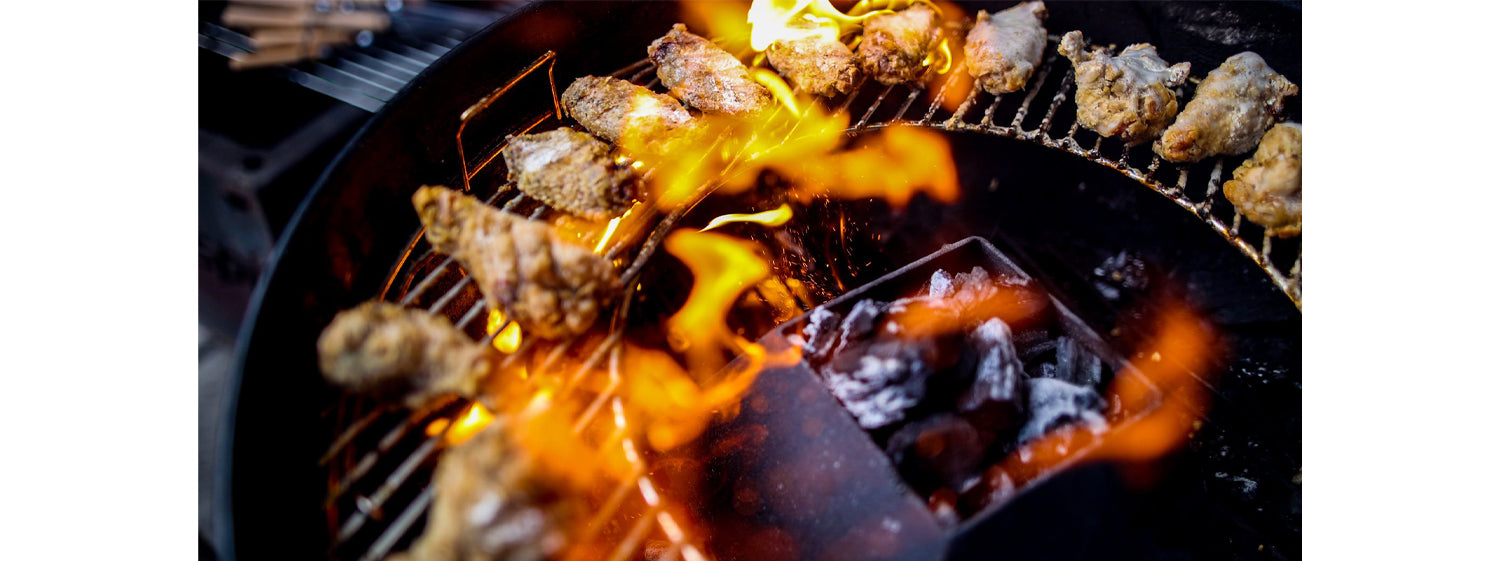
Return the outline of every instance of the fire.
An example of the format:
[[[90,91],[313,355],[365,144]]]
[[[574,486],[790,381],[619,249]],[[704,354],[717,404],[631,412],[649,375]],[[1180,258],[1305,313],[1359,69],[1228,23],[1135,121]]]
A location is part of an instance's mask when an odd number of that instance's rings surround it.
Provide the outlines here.
[[[949,39],[945,37],[939,43],[938,48],[928,54],[928,56],[922,61],[922,66],[930,68],[934,72],[939,75],[947,74],[951,68],[953,63],[953,55],[949,45]]]
[[[751,26],[751,47],[757,51],[765,51],[775,41],[788,41],[808,37],[822,37],[836,41],[845,28],[884,11],[874,11],[856,16],[849,16],[835,8],[828,0],[754,0],[746,17]]]
[[[742,214],[728,214],[716,217],[710,221],[708,225],[701,229],[700,232],[706,232],[725,224],[743,222],[756,223],[773,227],[782,225],[789,221],[793,214],[789,205],[784,203],[775,209],[758,213]]]
[[[575,240],[582,245],[592,247],[595,254],[604,254],[610,247],[632,240],[641,233],[650,213],[643,210],[644,204],[638,202],[619,216],[607,221],[593,221],[562,213],[551,222],[559,235],[567,239]],[[643,163],[637,160],[635,164]]]
[[[457,446],[463,443],[490,424],[494,419],[494,414],[479,403],[473,403],[454,420],[443,418],[435,420],[427,425],[424,432],[430,437],[443,434],[443,441],[446,446]]]
[[[1140,464],[1160,457],[1183,445],[1201,420],[1209,402],[1207,390],[1194,373],[1205,371],[1212,354],[1211,336],[1198,317],[1180,305],[1172,305],[1159,314],[1154,336],[1138,348],[1137,359],[1130,363],[1140,375],[1117,375],[1105,396],[1106,402],[1120,404],[1123,422],[1113,425],[1091,442],[1088,431],[1076,431],[1069,427],[1059,427],[1041,438],[1019,448],[995,467],[1022,482],[1056,466],[1076,460],[1116,460]]]
[[[990,318],[998,318],[1010,325],[1040,312],[1045,304],[1043,298],[1020,286],[1012,286],[997,282],[987,287],[975,298],[917,298],[891,314],[890,320],[900,327],[900,335],[905,338],[920,338],[954,332]]]
[[[665,249],[687,265],[694,278],[693,286],[683,307],[666,321],[670,339],[686,353],[690,370],[696,373],[714,372],[724,364],[723,352],[726,346],[731,350],[748,345],[728,328],[725,319],[741,292],[770,274],[770,266],[758,254],[761,250],[756,244],[720,234],[678,230],[665,239]]]
[[[490,311],[486,321],[485,331],[487,335],[493,335],[504,326],[504,330],[494,338],[493,343],[494,348],[504,353],[513,353],[519,348],[521,341],[521,330],[519,325],[514,322],[506,323],[506,315],[498,309]]]
[[[873,197],[884,198],[895,207],[904,207],[917,192],[924,192],[937,201],[948,203],[956,202],[960,194],[957,171],[947,141],[938,133],[915,127],[900,127],[884,128],[862,147],[820,158],[806,158],[778,162],[772,167],[796,185],[792,193],[805,202],[819,196],[846,199],[855,199]]]

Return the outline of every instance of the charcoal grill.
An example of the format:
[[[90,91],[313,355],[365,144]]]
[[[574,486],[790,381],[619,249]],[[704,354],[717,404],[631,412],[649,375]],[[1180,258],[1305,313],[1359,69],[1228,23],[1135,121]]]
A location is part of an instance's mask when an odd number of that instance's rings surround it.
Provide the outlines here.
[[[277,248],[276,266],[263,282],[241,342],[239,411],[232,439],[234,472],[221,480],[234,516],[220,516],[218,537],[228,556],[256,558],[270,554],[266,535],[281,535],[280,543],[307,544],[304,555],[375,560],[411,541],[434,494],[427,482],[444,433],[424,434],[429,421],[453,416],[463,404],[447,402],[415,414],[390,411],[321,388],[310,347],[319,329],[338,311],[370,298],[383,298],[443,314],[487,344],[478,292],[451,259],[429,253],[409,209],[409,192],[422,182],[458,185],[508,211],[540,218],[552,212],[504,183],[503,165],[495,162],[505,135],[556,126],[556,87],[584,74],[612,74],[660,90],[648,61],[631,61],[620,52],[638,53],[675,20],[672,14],[610,4],[568,5],[544,4],[490,28],[424,73],[346,149],[293,222],[301,225]],[[1071,68],[1055,51],[1057,36],[1053,35],[1043,64],[1025,90],[997,97],[973,90],[950,112],[939,101],[958,84],[961,68],[930,89],[861,82],[851,93],[827,102],[854,115],[851,136],[899,124],[950,132],[960,169],[1058,166],[1069,179],[1083,179],[1076,192],[1021,196],[1053,210],[1090,198],[1113,206],[1141,205],[1128,213],[1171,223],[1145,231],[1132,245],[1164,249],[1165,258],[1189,264],[1185,282],[1222,326],[1246,343],[1226,368],[1232,374],[1255,368],[1276,391],[1244,390],[1234,381],[1217,385],[1219,400],[1230,402],[1228,419],[1198,438],[1230,448],[1290,445],[1285,427],[1255,438],[1236,433],[1261,411],[1292,411],[1291,437],[1300,440],[1300,397],[1286,386],[1301,384],[1296,360],[1300,330],[1301,238],[1275,239],[1241,217],[1218,191],[1223,172],[1243,158],[1219,158],[1188,166],[1162,163],[1145,145],[1130,149],[1078,127],[1073,117]],[[850,287],[968,234],[984,235],[1009,250],[1103,331],[1134,312],[1125,302],[1097,296],[1099,279],[1078,274],[1085,267],[1048,249],[1041,224],[1014,228],[985,227],[969,215],[955,231],[935,231],[929,241],[853,241],[858,255],[887,250],[889,262],[851,265],[839,280]],[[701,538],[683,531],[643,464],[636,476],[622,480],[598,514],[629,522],[615,531],[614,558],[637,557],[646,542],[664,543],[669,557],[703,558]],[[628,282],[639,277],[662,238],[695,205],[687,205],[661,219],[641,246],[610,248]],[[1295,556],[1300,525],[1300,494],[1290,482],[1277,495],[1296,503],[1257,523],[1281,527],[1256,533],[1274,538],[1272,553]],[[885,231],[943,223],[948,211],[919,200],[902,214],[874,203],[825,210],[841,215],[869,210],[891,214]],[[1050,30],[1085,29],[1099,16],[1086,7],[1051,4]],[[586,358],[577,376],[608,359],[620,336],[620,312],[610,336],[570,352]],[[1295,449],[1279,451],[1263,471],[1279,475],[1301,464]],[[1225,45],[1193,60],[1196,77],[1234,51]],[[1057,222],[1058,230],[1112,231],[1083,223],[1099,215],[1083,213]],[[826,287],[796,299],[803,312],[837,290]],[[585,415],[599,415],[614,398],[608,390],[597,395]],[[1300,82],[1300,69],[1263,52],[1274,67]],[[287,414],[276,418],[249,408],[279,402]],[[563,38],[593,32],[608,38],[581,44]],[[542,358],[543,367],[559,360],[572,341]],[[506,52],[508,71],[484,57]],[[1108,496],[1126,500],[1128,493],[1110,487]],[[1117,343],[1129,342],[1130,333],[1111,333]],[[1063,477],[1052,489],[1081,484]],[[1173,49],[1153,36],[1170,61]],[[1184,236],[1164,244],[1158,237],[1165,234]],[[1128,182],[1136,192],[1108,189]],[[529,354],[531,339],[512,358]],[[1253,413],[1234,417],[1236,406]]]

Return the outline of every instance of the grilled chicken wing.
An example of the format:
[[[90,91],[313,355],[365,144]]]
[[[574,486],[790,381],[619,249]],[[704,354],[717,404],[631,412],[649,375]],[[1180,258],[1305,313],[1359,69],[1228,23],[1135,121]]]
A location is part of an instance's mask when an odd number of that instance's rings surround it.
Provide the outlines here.
[[[1285,98],[1298,93],[1298,87],[1270,68],[1258,54],[1251,52],[1244,52],[1231,57],[1213,71],[1200,83],[1192,100],[1187,103],[1181,114],[1153,146],[1154,151],[1169,161],[1178,162],[1198,161],[1210,156],[1243,154],[1253,149],[1283,109]]]
[[[509,180],[514,181],[521,191],[557,209],[591,220],[606,220],[629,209],[637,189],[637,181],[628,166],[616,163],[611,155],[609,146],[585,133],[565,128],[512,138],[502,152],[508,168]]]
[[[648,56],[657,66],[657,74],[672,95],[690,105],[706,112],[742,115],[756,113],[770,105],[772,98],[769,90],[751,78],[747,68],[738,58],[711,42],[686,30],[685,24],[677,23],[668,34],[654,41],[648,48]]]
[[[846,45],[834,38],[822,35],[810,35],[797,39],[772,42],[767,51],[768,61],[793,87],[815,95],[829,96],[848,92],[858,75],[859,70],[854,61],[854,54]]]
[[[413,203],[426,229],[426,237],[436,250],[454,256],[471,275],[492,309],[501,307],[527,332],[546,339],[556,339],[582,333],[592,325],[602,308],[610,303],[620,290],[620,280],[609,262],[586,248],[561,238],[550,225],[518,217],[489,206],[474,198],[443,187],[421,187],[414,196]]]
[[[855,55],[863,70],[881,83],[887,85],[917,81],[928,68],[923,63],[938,43],[940,32],[940,21],[936,12],[926,4],[917,4],[899,12],[877,15],[865,20],[862,41],[858,47]]]
[[[1047,41],[1046,31],[1043,25],[1048,13],[1042,1],[1023,2],[992,16],[983,10],[979,11],[977,22],[966,37],[965,58],[969,73],[985,91],[997,95],[1022,89],[1040,63]]]
[[[558,489],[508,431],[508,420],[498,416],[490,425],[466,442],[443,453],[433,480],[436,489],[426,528],[409,550],[392,556],[392,561],[542,561],[559,552],[566,543],[566,522],[579,511]]]
[[[489,373],[490,366],[482,347],[442,317],[384,302],[367,302],[337,315],[316,342],[321,370],[329,381],[354,392],[364,393],[385,401],[401,401],[409,407],[417,408],[440,394],[457,394],[468,397],[476,395],[478,383]]]
[[[1233,178],[1224,185],[1224,194],[1246,218],[1265,227],[1273,236],[1288,237],[1300,234],[1302,226],[1301,207],[1301,125],[1294,123],[1283,123],[1275,126],[1263,136],[1254,155],[1233,172]]]
[[[670,131],[689,127],[694,124],[694,117],[674,98],[654,92],[625,80],[610,77],[584,76],[574,81],[561,96],[562,108],[574,119],[593,134],[610,142],[618,142],[622,136],[631,135],[641,139],[648,139]]]
[[[1087,50],[1080,31],[1071,31],[1062,38],[1058,51],[1071,61],[1075,70],[1077,115],[1079,123],[1104,136],[1118,136],[1130,146],[1158,137],[1177,114],[1178,104],[1173,88],[1181,85],[1187,78],[1191,64],[1184,62],[1169,67],[1150,44],[1130,45],[1115,57],[1104,52]]]

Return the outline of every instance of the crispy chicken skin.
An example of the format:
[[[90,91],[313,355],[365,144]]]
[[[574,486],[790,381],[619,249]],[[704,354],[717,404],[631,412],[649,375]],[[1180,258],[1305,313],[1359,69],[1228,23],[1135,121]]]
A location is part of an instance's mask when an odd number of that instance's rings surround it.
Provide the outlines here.
[[[642,138],[650,138],[666,132],[692,126],[695,119],[677,100],[669,96],[652,92],[648,89],[625,80],[611,77],[585,76],[574,81],[561,96],[562,106],[566,113],[593,134],[610,142],[615,142],[628,133]]]
[[[865,20],[862,40],[858,47],[855,55],[862,69],[880,83],[888,85],[917,81],[927,69],[922,63],[937,44],[940,34],[940,21],[936,12],[926,4],[916,4],[904,10],[894,13],[877,15]]]
[[[768,61],[780,74],[786,78],[791,86],[814,95],[831,96],[849,91],[858,75],[859,69],[854,60],[854,52],[837,39],[819,35],[812,35],[797,39],[772,42],[767,51]]]
[[[409,550],[392,556],[392,561],[542,561],[559,552],[566,543],[567,520],[578,515],[578,509],[559,492],[556,483],[545,478],[545,474],[508,431],[509,423],[505,417],[497,417],[490,425],[466,442],[443,453],[432,481],[436,489],[426,528]]]
[[[1298,93],[1298,87],[1270,68],[1258,54],[1248,51],[1233,56],[1208,74],[1198,87],[1192,100],[1187,103],[1180,115],[1153,146],[1154,151],[1165,159],[1174,162],[1195,162],[1211,156],[1243,154],[1255,148],[1263,133],[1272,125],[1283,109],[1285,98]]]
[[[426,237],[436,250],[454,256],[471,275],[492,309],[500,307],[528,333],[547,339],[557,339],[583,333],[593,324],[601,309],[609,304],[620,290],[619,276],[609,262],[582,246],[561,238],[549,224],[515,216],[489,206],[477,199],[443,187],[423,186],[413,197],[413,203],[426,230]]]
[[[673,96],[705,112],[740,115],[755,114],[770,105],[773,99],[769,90],[751,78],[747,68],[738,58],[711,42],[686,30],[685,25],[678,23],[664,36],[654,41],[648,48],[648,56],[657,66],[657,75]]]
[[[442,317],[384,302],[372,301],[339,313],[323,331],[317,342],[320,367],[326,379],[350,391],[367,394],[383,401],[398,401],[417,409],[437,395],[450,394],[474,397],[479,383],[488,373],[490,367],[482,347]]]
[[[1043,24],[1047,16],[1045,5],[1040,1],[1022,3],[992,15],[983,10],[979,11],[976,23],[967,36],[965,47],[965,58],[969,73],[986,92],[997,95],[1022,89],[1040,63],[1047,41],[1046,31]]]
[[[1233,173],[1233,178],[1224,185],[1224,194],[1246,218],[1265,227],[1270,234],[1279,237],[1289,237],[1301,234],[1302,225],[1301,208],[1301,125],[1294,123],[1284,123],[1273,126],[1263,137],[1254,155],[1239,166]]]
[[[1058,52],[1071,60],[1075,71],[1077,115],[1079,123],[1104,136],[1119,136],[1127,145],[1134,145],[1156,138],[1171,122],[1179,110],[1176,95],[1172,89],[1185,83],[1191,65],[1185,62],[1169,66],[1157,53],[1155,47],[1149,44],[1130,45],[1115,57],[1104,52],[1087,50],[1081,32],[1074,30],[1063,36]]]
[[[508,168],[508,177],[523,192],[555,208],[589,220],[606,220],[628,209],[637,190],[637,180],[628,166],[617,164],[611,154],[609,145],[585,133],[566,128],[512,138],[501,152]]]

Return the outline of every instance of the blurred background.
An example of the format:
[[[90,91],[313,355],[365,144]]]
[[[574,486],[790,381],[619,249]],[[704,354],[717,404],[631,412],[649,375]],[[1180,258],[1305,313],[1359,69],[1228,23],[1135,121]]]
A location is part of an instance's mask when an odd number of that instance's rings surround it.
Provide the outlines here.
[[[447,2],[400,0],[236,0],[199,3],[198,227],[199,301],[199,514],[200,558],[212,558],[214,546],[207,537],[214,498],[211,486],[220,418],[224,413],[223,386],[232,361],[235,339],[257,280],[272,248],[306,193],[345,144],[373,114],[436,59],[485,26],[521,8],[527,1]]]

